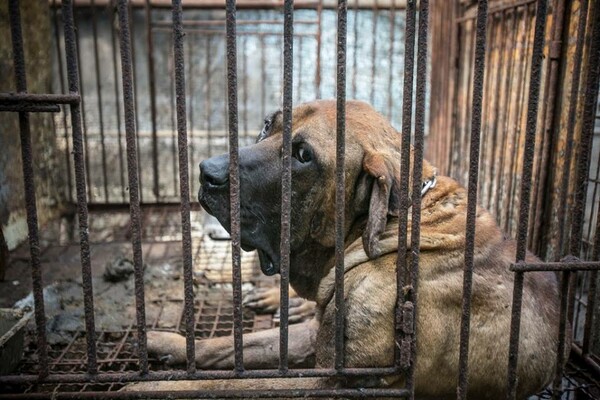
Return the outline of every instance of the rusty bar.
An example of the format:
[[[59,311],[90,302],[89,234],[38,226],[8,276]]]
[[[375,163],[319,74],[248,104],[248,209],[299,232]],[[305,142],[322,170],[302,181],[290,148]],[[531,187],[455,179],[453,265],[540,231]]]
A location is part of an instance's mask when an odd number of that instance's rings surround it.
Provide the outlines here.
[[[94,303],[90,254],[88,216],[86,183],[83,136],[82,138],[81,103],[71,104],[71,123],[72,127],[76,193],[78,213],[80,244],[80,252],[82,272],[82,282],[84,298],[84,305],[86,332],[88,367],[88,373],[97,374],[97,362],[94,313]],[[64,27],[64,34],[68,84],[70,93],[75,95],[79,93],[78,59],[74,24],[73,8],[70,0],[62,2],[62,8]]]
[[[519,7],[528,5],[534,3],[539,0],[513,0],[515,1],[508,2],[504,4],[500,3],[500,5],[496,6],[490,8],[488,13],[489,15],[502,12],[508,10],[516,9]],[[462,23],[476,18],[476,15],[468,15],[456,19],[455,21],[458,23]]]
[[[60,28],[58,14],[56,4],[56,0],[52,0],[52,7],[54,35],[54,40],[56,47],[56,56],[58,64],[58,73],[61,93],[65,93],[65,78],[63,72],[64,71],[62,49],[60,43]],[[67,182],[68,198],[72,203],[73,199],[71,161],[70,156],[71,155],[69,142],[66,110],[62,113],[63,132],[63,136],[65,143],[65,149],[64,153],[67,176]]]
[[[171,181],[173,184],[173,194],[177,193],[178,189],[177,165],[176,124],[176,111],[175,86],[174,79],[169,79],[169,84],[170,88],[169,92],[170,100],[171,132],[171,144],[172,166],[171,170],[173,175]],[[168,67],[169,75],[171,75],[175,69],[173,52],[169,52],[168,59]],[[173,29],[170,29],[169,35],[171,42],[171,48],[174,48],[174,40]],[[154,160],[154,162],[158,162],[158,160]]]
[[[247,47],[248,37],[242,37],[242,74],[243,78],[242,85],[242,90],[243,114],[242,118],[243,124],[243,134],[244,138],[248,138],[248,84],[247,51]]]
[[[477,219],[477,199],[480,153],[481,124],[485,65],[486,35],[488,0],[479,0],[477,11],[475,55],[473,67],[474,69],[472,99],[471,128],[468,189],[468,202],[467,209],[463,285],[459,358],[459,370],[457,392],[457,399],[466,399],[468,384],[468,360],[470,325],[470,318],[472,294],[476,219]]]
[[[227,81],[228,103],[229,145],[230,160],[229,164],[231,237],[232,243],[233,295],[235,366],[235,371],[240,372],[244,370],[243,363],[243,340],[241,284],[241,258],[240,195],[239,169],[238,116],[237,73],[236,21],[236,0],[226,0],[227,60]]]
[[[202,390],[164,391],[128,391],[110,392],[110,398],[117,399],[155,399],[159,398],[170,399],[228,399],[251,398],[257,399],[264,398],[303,398],[307,397],[320,398],[341,398],[345,397],[358,398],[372,398],[391,397],[405,398],[409,395],[406,389],[371,389],[359,388],[357,389],[310,389],[306,390],[292,389],[240,390]],[[26,393],[24,398],[35,399],[104,399],[108,396],[105,392],[53,393]],[[23,398],[23,395],[15,394],[0,395],[0,399],[14,399]]]
[[[575,260],[568,260],[561,262],[535,263],[529,263],[519,262],[511,265],[510,270],[514,272],[550,271],[564,272],[565,271],[589,271],[600,270],[600,262],[590,262]]]
[[[547,77],[545,95],[547,100],[543,102],[544,113],[542,142],[540,158],[537,164],[536,174],[538,183],[534,188],[534,194],[535,204],[532,211],[543,210],[545,197],[539,194],[540,184],[545,185],[549,169],[550,145],[553,131],[555,130],[555,108],[561,104],[560,96],[556,96],[559,89],[559,75],[562,61],[564,28],[569,24],[568,18],[565,22],[566,0],[558,0],[555,5],[553,11],[551,41],[549,45],[549,61],[547,65]],[[543,219],[535,215],[530,228],[533,234],[531,239],[532,247],[536,246]],[[579,74],[581,57],[577,58],[577,51],[581,46],[579,40],[577,42],[574,71],[572,81],[572,90],[579,87]],[[565,163],[563,170],[563,177],[569,169],[569,164]],[[587,0],[582,0],[581,6],[587,8]],[[581,19],[578,28],[578,39],[581,26]],[[588,12],[582,8],[583,14]],[[566,201],[559,203],[564,206]],[[571,105],[575,102],[572,97]]]
[[[352,59],[353,59],[352,66],[353,64],[352,83],[352,94],[353,98],[356,98],[357,88],[357,65],[358,60],[357,56],[358,46],[358,15],[359,17],[358,3],[356,0],[353,5],[353,13],[354,17],[353,26],[353,34],[354,38]]]
[[[283,371],[276,369],[248,370],[239,372],[231,370],[198,370],[193,374],[189,374],[185,371],[170,370],[160,371],[151,371],[144,376],[136,372],[114,372],[102,373],[92,376],[80,373],[53,374],[41,379],[36,375],[10,375],[0,376],[0,384],[46,383],[52,384],[65,383],[86,383],[92,379],[98,383],[113,383],[142,382],[168,380],[176,381],[181,380],[249,379],[273,378],[332,377],[345,376],[349,377],[372,376],[382,377],[400,373],[396,368],[386,367],[373,367],[371,368],[346,368],[339,370],[333,368],[319,369],[315,368],[307,369],[290,369]]]
[[[211,97],[211,63],[210,65],[211,57],[211,37],[209,34],[206,38],[205,48],[206,52],[205,63],[206,87],[206,124],[208,143],[208,156],[211,157],[212,155],[212,129],[211,118],[212,114]]]
[[[136,143],[135,108],[134,109],[131,49],[128,9],[126,0],[119,0],[118,9],[120,32],[120,46],[123,90],[125,113],[126,143],[127,151],[128,180],[130,203],[131,229],[132,233],[131,237],[133,250],[136,312],[138,351],[139,351],[140,373],[145,376],[148,372],[148,363],[145,306],[143,272],[143,264],[141,240],[141,219],[139,193],[137,148]]]
[[[117,134],[119,157],[119,172],[121,191],[121,200],[124,201],[126,197],[125,192],[124,163],[122,155],[124,154],[122,142],[121,117],[121,112],[120,97],[118,81],[118,73],[117,44],[115,32],[115,28],[111,27],[111,37],[112,57],[114,81],[115,105],[117,125]],[[114,7],[110,7],[110,20],[115,21],[115,11]],[[135,74],[134,76],[134,83],[135,81]],[[133,48],[132,50],[132,56],[133,54]]]
[[[410,339],[403,336],[402,306],[405,300],[403,290],[407,280],[405,276],[409,274],[407,258],[399,256],[407,253],[407,241],[408,211],[410,206],[409,189],[410,159],[410,151],[412,120],[413,88],[414,74],[414,57],[416,22],[416,9],[415,0],[408,0],[406,11],[405,40],[403,100],[401,159],[401,179],[399,187],[400,199],[399,211],[398,256],[396,265],[397,271],[397,296],[395,312],[396,342],[401,343]],[[395,367],[409,367],[401,364],[402,356],[401,347],[395,346]]]
[[[191,229],[190,210],[190,199],[188,153],[185,86],[185,71],[183,43],[185,35],[182,25],[182,9],[181,0],[173,0],[173,11],[172,9],[174,46],[177,114],[179,172],[182,232],[182,249],[184,280],[184,311],[186,327],[186,341],[187,371],[191,374],[196,371],[195,356],[193,276]]]
[[[97,102],[99,121],[101,152],[104,198],[106,202],[109,202],[108,183],[106,150],[103,113],[102,90],[102,86],[100,80],[100,72],[97,28],[97,9],[95,4],[95,0],[91,0],[92,24],[93,48],[94,54],[95,78],[96,82]]]
[[[200,26],[225,26],[225,20],[183,20],[183,27],[191,26],[189,27]],[[281,25],[281,20],[277,19],[268,20],[267,18],[262,20],[237,20],[236,25]],[[311,25],[316,24],[319,22],[316,20],[295,20],[293,24],[300,25]],[[152,23],[152,27],[153,26],[171,27],[171,22],[167,21],[157,21]]]
[[[146,0],[145,4],[146,28],[146,39],[148,55],[147,57],[148,67],[148,81],[149,87],[151,119],[152,141],[152,157],[153,179],[153,191],[154,195],[157,200],[160,198],[159,175],[158,166],[158,148],[157,125],[156,91],[156,86],[154,58],[154,44],[151,25],[152,23],[152,13],[150,0]]]
[[[91,182],[90,151],[89,147],[87,123],[86,117],[84,88],[82,76],[81,63],[80,41],[79,34],[79,22],[73,11],[74,30],[75,34],[76,53],[79,84],[79,92],[77,93],[80,97],[81,107],[80,107],[83,132],[85,169],[86,181],[88,183],[86,188],[87,192],[88,201],[93,199]]]
[[[316,38],[317,44],[316,55],[315,78],[315,94],[317,99],[321,99],[321,46],[322,24],[322,19],[323,1],[318,1],[317,8],[317,29]]]
[[[346,82],[347,4],[347,0],[338,0],[337,19],[337,90],[336,94],[337,100],[336,127],[336,188],[335,195],[336,205],[335,228],[335,301],[336,308],[335,325],[335,368],[339,370],[344,367],[344,327],[345,319],[344,284],[344,245],[345,175],[345,122]]]
[[[40,365],[39,374],[41,378],[48,374],[48,356],[46,332],[46,322],[40,256],[40,250],[36,201],[36,192],[33,167],[33,157],[29,119],[29,113],[21,112],[19,116],[19,125],[25,196],[29,244],[30,248],[32,281],[37,339],[40,358]],[[15,73],[16,88],[18,92],[27,92],[26,72],[20,11],[18,0],[10,0],[8,4],[12,46],[13,62]]]
[[[561,195],[558,207],[557,218],[560,224],[566,223],[566,217],[568,201],[567,200],[569,189],[569,182],[574,141],[575,119],[577,112],[578,98],[578,93],[580,89],[580,82],[586,26],[587,22],[588,4],[588,0],[582,0],[580,10],[580,14],[578,24],[577,38],[571,86],[569,109],[567,120],[567,135],[565,140],[564,161],[564,166],[561,179]],[[557,257],[560,257],[564,247],[565,236],[569,233],[566,229],[561,232],[558,247]]]
[[[600,5],[594,3],[594,13],[592,21],[594,21],[591,42],[586,80],[585,94],[582,124],[582,134],[581,143],[585,145],[586,160],[581,160],[579,171],[580,177],[585,181],[587,174],[584,163],[589,167],[590,157],[590,152],[592,149],[594,132],[595,114],[597,107],[600,76],[600,22]],[[593,272],[590,277],[591,281],[588,296],[588,304],[586,312],[586,320],[584,331],[583,352],[584,356],[588,354],[591,341],[592,332],[591,328],[596,297],[597,285],[597,272]],[[598,260],[600,251],[600,235],[596,229],[596,234],[593,253],[593,260]],[[587,181],[582,184],[580,180],[578,189],[583,202],[585,200],[585,195],[587,191]],[[582,224],[581,220],[578,236],[581,238]],[[600,217],[597,217],[597,226],[600,227]],[[575,247],[576,243],[572,243],[572,251]],[[580,209],[583,215],[583,203]],[[578,217],[583,221],[583,216]]]
[[[394,91],[393,84],[394,60],[395,34],[395,22],[396,18],[395,9],[395,1],[397,0],[392,0],[391,2],[389,14],[390,16],[390,30],[389,57],[389,64],[388,87],[388,118],[391,122],[393,119],[393,93]]]
[[[371,46],[372,50],[371,69],[371,81],[370,102],[374,107],[375,103],[375,94],[377,63],[377,36],[378,18],[379,14],[378,11],[377,0],[373,0],[372,19],[372,41]]]
[[[266,64],[265,43],[264,36],[259,36],[260,47],[261,51],[260,52],[261,62],[260,60],[261,76],[261,82],[267,82],[266,70],[265,66]],[[261,84],[261,96],[260,100],[261,104],[261,116],[264,117],[266,116],[265,108],[266,110],[265,102],[266,104],[266,95],[265,84]]]
[[[139,128],[140,124],[138,112],[136,114],[135,118],[136,132],[136,143],[137,151],[139,156],[137,161],[138,171],[142,171],[141,158],[141,152]],[[138,83],[135,65],[136,65],[136,53],[135,40],[131,40],[131,54],[133,70],[133,81]],[[129,9],[129,17],[130,31],[135,32],[135,20],[133,17],[134,11],[132,2],[129,2],[128,11]],[[138,98],[138,85],[134,85],[134,107],[137,111],[139,109]],[[143,182],[143,175],[141,172],[138,177],[140,188],[144,187]],[[144,193],[142,189],[140,192],[140,201],[144,203]]]
[[[525,260],[527,248],[527,233],[528,229],[532,171],[535,148],[535,138],[537,123],[537,116],[541,76],[547,9],[547,0],[538,0],[537,4],[534,41],[532,55],[530,81],[527,111],[526,135],[521,183],[521,197],[519,213],[519,224],[517,238],[516,262]],[[514,281],[508,368],[508,398],[513,400],[516,396],[517,380],[517,368],[519,345],[520,322],[522,302],[523,281],[524,277],[522,272],[516,272]]]
[[[195,87],[196,89],[195,80],[196,75],[194,72],[195,63],[194,62],[194,50],[197,40],[193,45],[192,40],[187,40],[188,62],[189,90],[189,101],[188,106],[190,142],[188,147],[189,149],[190,165],[192,166],[190,170],[190,181],[192,184],[191,188],[193,192],[193,183],[196,182],[194,172],[196,169],[195,156],[195,139],[194,135],[195,121],[195,105],[194,101],[196,96],[194,95]]]
[[[281,211],[280,263],[280,350],[279,369],[285,372],[288,368],[288,334],[289,286],[291,216],[292,183],[291,179],[292,137],[293,79],[293,11],[294,0],[285,0],[284,13],[283,58],[284,65],[283,70],[283,138],[282,142]]]
[[[413,314],[412,318],[413,324],[417,321],[418,309],[417,299],[418,293],[420,238],[421,197],[420,196],[422,185],[422,169],[424,145],[425,113],[428,46],[429,0],[420,0],[419,9],[416,86],[415,129],[414,140],[414,153],[412,175],[412,186],[411,191],[412,195],[411,250],[411,281],[412,289],[410,299],[413,305]],[[414,397],[415,377],[417,350],[417,336],[413,334],[411,338],[411,363],[407,378],[407,384],[413,398]]]
[[[33,94],[20,92],[22,93],[0,93],[0,104],[4,105],[7,104],[17,104],[21,103],[40,104],[79,104],[81,100],[79,94]]]
[[[13,104],[4,105],[0,104],[0,112],[21,112],[19,113],[28,112],[52,112],[50,113],[60,112],[61,110],[60,106],[56,104],[42,104],[15,103]]]

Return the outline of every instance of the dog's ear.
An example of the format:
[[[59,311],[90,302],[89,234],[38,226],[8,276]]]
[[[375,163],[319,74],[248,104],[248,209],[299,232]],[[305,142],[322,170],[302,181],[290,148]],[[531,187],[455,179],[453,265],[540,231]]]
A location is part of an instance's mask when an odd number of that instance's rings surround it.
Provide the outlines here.
[[[368,257],[373,260],[381,255],[381,250],[379,246],[379,237],[385,230],[388,215],[397,216],[399,211],[399,181],[400,177],[399,170],[400,159],[394,160],[386,154],[375,152],[366,152],[363,159],[363,169],[373,181],[369,203],[368,217],[365,229],[362,237],[364,249]],[[393,165],[395,160],[398,166]]]

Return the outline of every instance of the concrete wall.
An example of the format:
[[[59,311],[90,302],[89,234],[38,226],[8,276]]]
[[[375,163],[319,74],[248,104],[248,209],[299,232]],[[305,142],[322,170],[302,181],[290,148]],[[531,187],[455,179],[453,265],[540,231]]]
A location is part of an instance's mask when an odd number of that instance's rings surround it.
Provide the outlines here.
[[[0,223],[8,248],[12,249],[27,238],[27,230],[21,158],[21,149],[17,113],[0,113]],[[65,176],[63,164],[64,155],[58,152],[54,135],[52,114],[30,114],[34,160],[33,158],[39,219],[40,226],[53,217],[62,201],[60,193],[64,192]],[[21,12],[25,51],[28,91],[32,93],[49,93],[51,85],[51,28],[49,16],[48,4],[47,0],[33,0],[21,3]],[[12,55],[12,49],[7,0],[0,0],[0,67],[0,92],[12,92],[16,91]]]

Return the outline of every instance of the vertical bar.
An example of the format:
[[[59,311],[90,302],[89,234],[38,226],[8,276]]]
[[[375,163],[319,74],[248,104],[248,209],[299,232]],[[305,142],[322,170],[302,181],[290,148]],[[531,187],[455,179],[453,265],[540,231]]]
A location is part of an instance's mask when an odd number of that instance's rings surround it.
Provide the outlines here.
[[[372,13],[373,17],[372,22],[372,41],[371,48],[372,46],[371,75],[371,84],[370,101],[371,105],[375,106],[375,94],[377,63],[377,38],[378,16],[379,16],[378,9],[377,0],[374,0]]]
[[[29,119],[29,114],[25,112],[19,112],[19,124],[25,196],[29,244],[30,248],[33,294],[38,348],[40,360],[40,377],[48,376],[48,359],[46,333],[46,319],[45,315],[40,256],[40,250],[36,201],[36,193],[33,166],[33,159]],[[8,4],[12,46],[13,61],[15,73],[16,91],[24,94],[27,90],[25,62],[19,0],[10,0]]]
[[[321,49],[322,27],[322,18],[323,2],[324,1],[320,0],[317,6],[317,33],[316,37],[317,43],[316,56],[315,79],[315,90],[316,98],[319,99],[321,98]]]
[[[248,37],[242,37],[242,74],[243,78],[242,85],[242,91],[243,99],[242,97],[243,107],[243,118],[242,116],[243,124],[243,135],[245,140],[248,136],[248,86],[247,53],[247,47]]]
[[[121,197],[122,201],[125,201],[125,188],[124,167],[122,154],[124,154],[122,142],[121,117],[121,112],[120,97],[118,81],[118,70],[117,47],[115,28],[111,25],[110,32],[111,30],[111,41],[113,64],[115,106],[117,126],[117,134],[119,157],[119,173],[121,192]],[[115,9],[110,6],[110,21],[114,21],[115,17]]]
[[[411,233],[411,281],[412,285],[411,300],[413,304],[413,321],[417,321],[418,272],[419,264],[421,199],[420,195],[422,184],[422,171],[425,119],[426,86],[427,70],[428,38],[429,6],[429,0],[420,0],[418,31],[417,66],[415,122],[413,173],[412,180],[412,210]],[[417,351],[416,335],[412,335],[411,352],[411,367],[407,378],[407,382],[412,398],[414,395],[414,381]]]
[[[357,70],[358,66],[357,62],[358,58],[357,54],[358,48],[358,20],[359,16],[358,1],[354,1],[353,8],[354,21],[353,22],[353,41],[354,39],[353,48],[352,63],[353,67],[352,78],[352,95],[356,100],[357,92]]]
[[[85,151],[84,154],[85,168],[86,182],[88,183],[87,190],[88,200],[93,198],[91,179],[90,154],[88,135],[87,122],[85,110],[85,100],[83,80],[82,78],[83,74],[81,68],[81,57],[79,31],[80,33],[79,25],[79,21],[73,16],[75,37],[76,53],[77,60],[76,64],[78,69],[79,89],[79,93],[81,100],[80,110],[81,112],[81,118],[83,130],[84,147]]]
[[[123,90],[125,113],[126,143],[127,150],[128,182],[130,198],[130,209],[134,266],[134,275],[137,331],[138,335],[138,345],[140,361],[140,372],[144,375],[148,373],[148,364],[145,307],[142,250],[141,239],[141,217],[140,208],[136,138],[135,113],[133,94],[131,46],[127,1],[119,0],[118,7],[120,34],[120,44]]]
[[[62,50],[60,43],[60,35],[56,0],[53,0],[52,4],[53,12],[54,38],[56,46],[56,52],[58,64],[60,87],[61,94],[65,92],[65,85],[63,71],[64,71]],[[67,116],[64,110],[62,114],[65,146],[65,156],[67,175],[68,198],[71,202],[73,200],[72,185],[72,176],[70,154],[70,149],[68,135]]]
[[[183,42],[185,34],[182,25],[182,7],[181,0],[173,0],[172,4],[175,69],[176,96],[177,108],[178,148],[182,230],[182,250],[184,277],[184,310],[186,329],[186,342],[187,370],[191,375],[196,371],[195,356],[194,321],[194,302],[191,230],[190,211],[190,199],[188,154],[185,87],[185,71]]]
[[[281,183],[282,189],[281,216],[280,259],[280,286],[280,351],[279,370],[285,372],[288,368],[288,333],[289,289],[290,243],[291,196],[291,184],[292,124],[293,80],[293,11],[294,5],[293,0],[284,0],[284,19],[283,56],[284,60],[283,113],[282,169]]]
[[[458,399],[466,399],[468,383],[468,357],[470,326],[470,319],[472,288],[472,280],[474,261],[475,229],[477,214],[477,199],[480,147],[481,125],[485,61],[487,14],[488,4],[487,0],[479,0],[478,4],[476,34],[476,41],[472,100],[470,153],[469,162],[468,199],[466,225],[465,252],[465,260],[463,280],[463,291],[459,359],[459,371],[457,393]]]
[[[233,289],[234,337],[235,371],[243,372],[243,337],[241,295],[241,254],[240,243],[241,239],[240,216],[240,192],[239,175],[238,110],[237,77],[236,19],[236,0],[226,0],[226,28],[227,50],[227,72],[228,114],[230,157],[229,164],[231,228],[232,249]]]
[[[101,148],[102,170],[103,178],[104,198],[105,202],[109,202],[107,166],[106,151],[103,112],[102,91],[102,87],[100,79],[100,72],[98,43],[97,24],[97,9],[95,4],[95,0],[91,0],[92,22],[92,28],[93,44],[96,87],[97,102],[99,121]]]
[[[541,76],[541,67],[543,56],[544,39],[547,9],[547,0],[538,0],[537,4],[534,41],[532,55],[526,126],[526,136],[521,184],[521,197],[519,213],[519,225],[517,235],[517,241],[516,262],[524,261],[527,249],[527,234],[529,215],[532,170],[535,147],[535,136],[537,125],[537,115]],[[516,272],[514,282],[508,367],[508,382],[507,399],[516,399],[517,379],[517,369],[519,345],[520,323],[524,277],[522,272]]]
[[[177,193],[178,176],[177,167],[177,159],[176,128],[177,123],[176,118],[176,109],[175,88],[174,79],[169,79],[170,88],[169,92],[170,94],[171,128],[171,142],[172,164],[172,169],[173,195]],[[168,64],[169,73],[175,70],[174,59],[174,54],[169,51]],[[170,36],[172,49],[174,46],[174,36],[172,33]],[[158,163],[158,158],[155,162]]]
[[[211,72],[212,72],[210,63],[211,59],[211,36],[209,33],[206,38],[206,45],[205,43],[206,50],[205,65],[206,87],[206,119],[207,141],[208,145],[207,147],[208,153],[208,157],[212,157],[212,128],[211,119],[212,115],[211,92]]]
[[[160,197],[158,162],[158,148],[157,125],[156,93],[155,82],[154,47],[152,28],[152,16],[150,0],[146,0],[145,5],[146,27],[146,36],[148,51],[148,71],[150,103],[152,139],[152,159],[153,181],[153,192],[156,199],[158,201]]]
[[[335,340],[335,368],[339,370],[344,368],[344,335],[345,325],[344,282],[344,235],[345,185],[345,119],[346,85],[347,5],[347,0],[338,0],[337,11],[338,20],[337,31],[337,103],[336,126],[336,188],[335,247],[335,297],[336,311],[335,327],[336,331]]]
[[[261,67],[261,118],[266,116],[265,108],[266,110],[266,84],[267,80],[266,71],[265,64],[266,66],[265,36],[261,35],[259,38],[261,51],[261,59],[260,63]]]
[[[583,226],[584,211],[587,188],[590,155],[593,145],[595,118],[599,93],[600,77],[600,5],[594,1],[592,18],[593,24],[589,57],[584,98],[582,121],[581,146],[579,165],[575,206],[573,210],[574,217],[573,230],[571,238],[571,254],[579,255]],[[595,308],[597,285],[597,271],[593,271],[590,275],[590,287],[588,293],[588,303],[586,313],[586,320],[584,328],[583,351],[584,356],[588,355],[593,332],[591,327]],[[598,260],[600,249],[600,235],[597,228],[593,253],[593,260]],[[597,227],[600,228],[600,217],[597,216]]]
[[[395,0],[391,0],[390,9],[389,11],[390,15],[390,30],[389,57],[389,64],[388,87],[388,120],[393,121],[393,87],[393,73],[396,69],[394,67],[394,59],[395,37],[395,24],[396,20],[395,5]]]
[[[405,298],[403,290],[408,277],[408,265],[406,256],[399,256],[407,254],[407,239],[408,211],[410,206],[409,195],[410,154],[411,140],[413,94],[415,37],[416,25],[416,7],[415,0],[408,0],[406,4],[404,71],[402,129],[401,166],[400,195],[398,244],[397,273],[397,299],[395,312],[396,342],[401,344],[395,350],[395,362],[397,367],[408,368],[410,360],[402,360],[403,352],[411,351],[406,338],[402,338],[402,308]]]
[[[136,112],[135,120],[136,134],[136,146],[138,154],[137,167],[139,171],[143,171],[141,165],[141,152],[139,128],[140,126],[139,116]],[[136,64],[135,39],[133,39],[131,42],[131,50],[133,81],[137,83]],[[134,15],[135,11],[132,2],[128,2],[129,17],[130,31],[134,33],[134,37],[135,38],[135,23]],[[134,95],[134,109],[139,109],[138,100],[138,86],[134,85],[133,91]],[[140,189],[144,187],[143,182],[143,175],[141,172],[138,177]],[[144,201],[144,193],[141,189],[139,195],[141,203]]]
[[[190,181],[192,186],[191,188],[192,192],[195,181],[194,177],[195,165],[195,136],[194,132],[195,126],[195,117],[194,110],[195,106],[194,102],[195,96],[195,76],[194,69],[195,65],[194,58],[194,47],[198,41],[187,40],[188,62],[188,76],[190,77],[189,84],[189,107],[188,112],[190,124],[189,130],[190,136],[190,143],[188,147],[190,159]]]
[[[95,329],[93,289],[90,256],[86,183],[83,135],[82,137],[81,102],[70,106],[75,173],[80,242],[80,252],[82,272],[82,281],[84,300],[88,365],[88,373],[93,374],[97,373],[97,363]],[[79,69],[77,62],[78,61],[72,2],[63,0],[62,5],[64,28],[65,49],[67,65],[67,74],[69,89],[69,93],[78,94],[80,81],[78,73]]]

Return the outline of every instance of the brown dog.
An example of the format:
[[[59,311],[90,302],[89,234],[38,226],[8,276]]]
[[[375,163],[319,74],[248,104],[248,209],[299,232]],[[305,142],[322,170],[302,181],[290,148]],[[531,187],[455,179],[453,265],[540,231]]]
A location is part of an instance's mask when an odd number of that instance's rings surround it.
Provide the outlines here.
[[[397,214],[399,201],[396,189],[399,184],[400,135],[384,118],[365,103],[350,100],[346,107],[346,190],[345,229],[346,367],[380,367],[392,365],[394,352],[394,307],[396,302]],[[290,282],[299,295],[317,302],[316,318],[290,327],[289,350],[290,365],[332,367],[334,356],[334,279],[335,151],[336,101],[316,101],[296,107],[293,112],[293,192]],[[436,185],[422,196],[418,314],[416,323],[418,350],[416,362],[416,394],[418,398],[456,398],[467,200],[466,190],[451,178],[438,176]],[[480,208],[477,212],[469,359],[469,399],[505,399],[513,281],[509,266],[515,256],[515,241],[505,239],[490,213]],[[279,271],[280,190],[282,127],[281,112],[268,118],[256,144],[240,150],[242,247],[258,250],[263,272],[270,275]],[[518,398],[524,398],[540,390],[549,382],[555,368],[558,322],[558,293],[554,273],[533,272],[525,275],[518,369]],[[202,188],[198,197],[203,207],[229,229],[229,208],[228,155],[205,160],[201,166]],[[277,367],[279,347],[278,329],[244,335],[244,361],[247,369]],[[233,346],[231,337],[196,341],[198,368],[233,368]],[[175,363],[185,362],[185,341],[182,336],[170,333],[148,332],[149,350]],[[278,387],[321,387],[366,385],[367,381],[316,379],[307,382],[278,380]],[[206,386],[206,382],[143,383],[129,389],[187,389]],[[400,387],[405,384],[402,377],[368,381],[373,385]],[[436,170],[424,160],[423,181],[435,180]],[[539,261],[532,255],[527,254],[527,262]],[[248,383],[235,382],[239,386],[257,387]]]

